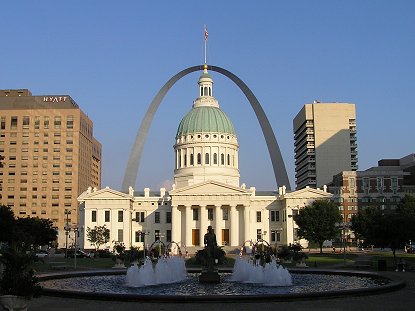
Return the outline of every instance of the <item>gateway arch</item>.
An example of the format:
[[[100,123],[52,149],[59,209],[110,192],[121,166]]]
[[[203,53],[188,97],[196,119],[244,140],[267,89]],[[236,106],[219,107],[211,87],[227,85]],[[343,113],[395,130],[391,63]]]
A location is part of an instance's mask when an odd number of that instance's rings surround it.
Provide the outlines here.
[[[273,168],[277,186],[281,186],[285,185],[287,190],[291,190],[290,183],[282,156],[274,133],[266,115],[259,102],[253,93],[245,83],[234,74],[227,70],[217,66],[212,66],[208,65],[208,69],[219,73],[227,77],[235,83],[245,95],[252,107],[260,124],[268,149]],[[203,65],[189,67],[181,71],[168,80],[164,86],[159,91],[152,101],[146,113],[137,133],[133,147],[130,154],[122,185],[122,191],[128,191],[129,186],[135,186],[140,161],[146,138],[154,116],[163,99],[172,86],[179,80],[190,73],[204,69]]]

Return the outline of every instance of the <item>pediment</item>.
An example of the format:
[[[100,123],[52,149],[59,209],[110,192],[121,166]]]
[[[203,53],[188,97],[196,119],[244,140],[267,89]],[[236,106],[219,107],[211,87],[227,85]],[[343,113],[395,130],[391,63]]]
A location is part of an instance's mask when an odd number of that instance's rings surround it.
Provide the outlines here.
[[[218,182],[214,181],[207,181],[205,182],[196,184],[184,187],[170,191],[169,193],[171,196],[178,195],[227,195],[231,194],[236,195],[234,194],[243,195],[250,195],[250,192],[245,189]]]
[[[302,189],[287,193],[283,197],[288,199],[299,198],[308,198],[306,199],[314,198],[318,199],[319,198],[323,199],[325,198],[329,199],[333,196],[332,194],[319,189],[309,188],[306,188]]]
[[[82,200],[94,200],[99,199],[97,200],[104,199],[131,199],[131,198],[128,194],[121,192],[115,190],[108,187],[106,187],[106,188],[94,191],[90,193],[86,192],[85,192],[77,199]]]

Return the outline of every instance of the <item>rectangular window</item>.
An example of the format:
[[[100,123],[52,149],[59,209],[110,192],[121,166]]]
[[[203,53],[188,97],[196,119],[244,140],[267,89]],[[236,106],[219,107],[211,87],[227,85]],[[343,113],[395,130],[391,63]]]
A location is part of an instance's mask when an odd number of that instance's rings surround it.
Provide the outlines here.
[[[171,242],[172,241],[171,236],[171,230],[166,230],[166,242]]]
[[[40,123],[40,116],[35,116],[34,123],[34,127],[35,129],[39,129]]]
[[[96,218],[97,214],[97,211],[92,211],[91,218],[91,222],[96,222],[97,220],[97,216]]]
[[[18,117],[16,116],[12,116],[11,119],[11,129],[17,129],[18,119]]]
[[[261,211],[257,211],[256,214],[256,220],[257,222],[261,222]]]
[[[136,212],[136,214],[135,221],[138,222],[144,222],[145,220],[145,213],[143,212]]]
[[[30,117],[28,116],[24,116],[23,119],[23,129],[28,129],[29,127]]]
[[[160,223],[160,212],[155,212],[155,223]]]
[[[171,223],[172,221],[172,213],[169,211],[167,211],[166,214],[166,223]]]
[[[61,128],[61,118],[60,116],[56,116],[55,118],[54,116],[54,128],[57,129]]]
[[[68,117],[67,115],[67,125],[66,125],[68,129],[73,129],[73,119],[74,119],[73,115],[69,115]]]
[[[140,242],[144,243],[144,239],[145,235],[141,233],[143,232],[139,231],[136,231],[135,234],[135,242]]]
[[[123,211],[118,211],[118,222],[123,222]]]
[[[123,229],[118,229],[118,242],[123,242]]]
[[[6,117],[1,117],[0,128],[0,129],[4,130],[6,126]]]
[[[207,209],[208,215],[208,220],[213,221],[214,218],[213,213],[213,208],[209,208]]]
[[[108,210],[104,212],[104,221],[106,222],[110,222],[110,210],[109,212]]]
[[[222,212],[223,216],[223,220],[228,220],[229,218],[229,209],[227,208],[223,208]]]
[[[44,129],[48,129],[49,127],[49,118],[50,117],[46,116],[44,118]]]
[[[199,219],[199,210],[196,208],[191,209],[193,210],[193,219],[194,221],[198,221]]]
[[[280,218],[279,211],[270,211],[271,215],[271,221],[276,222],[280,221]]]
[[[272,230],[271,233],[271,242],[276,242],[276,231]]]
[[[257,240],[261,240],[262,238],[262,230],[261,229],[257,229]]]

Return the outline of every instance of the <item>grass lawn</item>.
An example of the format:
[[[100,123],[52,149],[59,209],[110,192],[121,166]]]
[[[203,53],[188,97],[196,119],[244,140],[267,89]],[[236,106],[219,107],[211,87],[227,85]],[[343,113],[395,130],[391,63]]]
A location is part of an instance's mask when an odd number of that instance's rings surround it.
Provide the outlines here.
[[[71,258],[51,257],[52,258],[41,259],[34,264],[34,269],[37,273],[59,271],[74,270],[75,264],[75,259]],[[77,270],[101,269],[105,269],[113,267],[114,263],[111,258],[76,258],[76,264]]]

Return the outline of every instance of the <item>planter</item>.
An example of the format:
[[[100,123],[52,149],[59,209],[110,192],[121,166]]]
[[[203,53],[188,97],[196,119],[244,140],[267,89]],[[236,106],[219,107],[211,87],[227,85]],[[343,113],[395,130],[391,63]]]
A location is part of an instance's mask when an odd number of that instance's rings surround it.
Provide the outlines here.
[[[1,296],[0,297],[0,304],[5,310],[12,311],[26,311],[27,309],[27,299],[23,297],[19,296],[11,295],[3,295]]]

